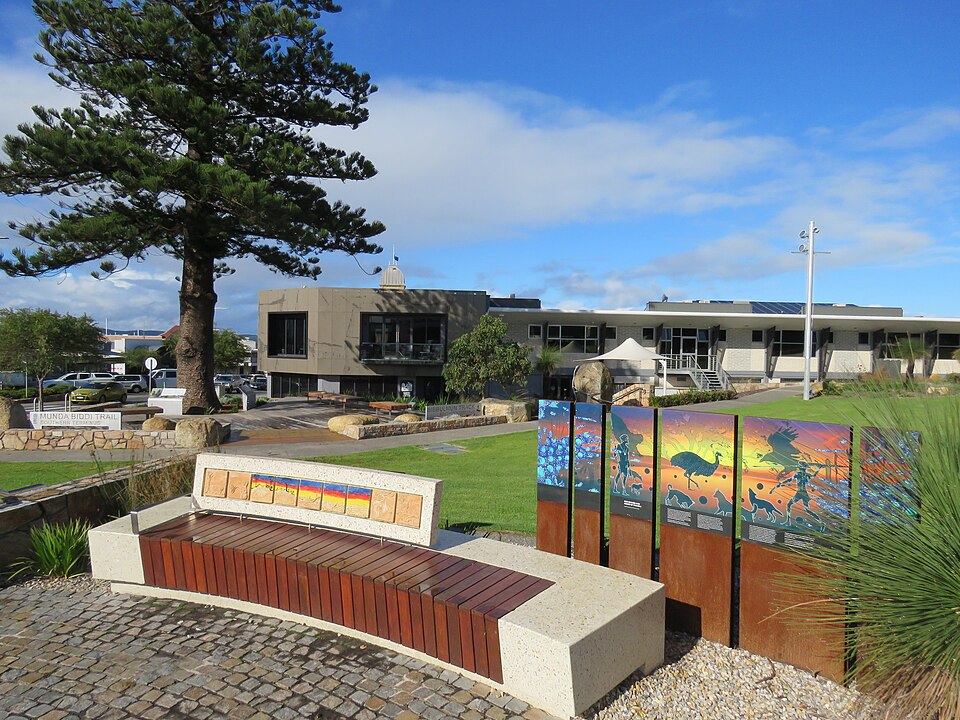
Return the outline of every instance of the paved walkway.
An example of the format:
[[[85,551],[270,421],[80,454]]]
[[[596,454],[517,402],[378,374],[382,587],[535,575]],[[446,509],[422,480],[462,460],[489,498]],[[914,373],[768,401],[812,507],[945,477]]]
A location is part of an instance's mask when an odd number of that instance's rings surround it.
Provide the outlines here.
[[[100,720],[176,718],[180,719],[329,720],[389,718],[396,720],[484,720],[541,720],[549,716],[525,703],[449,671],[343,636],[273,619],[194,604],[110,594],[105,583],[81,578],[30,583],[0,590],[0,718],[58,720],[88,718]]]
[[[766,390],[742,396],[735,399],[685,406],[691,410],[701,411],[709,411],[721,409],[740,408],[748,408],[753,405],[791,398],[797,398],[802,397],[802,387],[792,387],[777,388]]]

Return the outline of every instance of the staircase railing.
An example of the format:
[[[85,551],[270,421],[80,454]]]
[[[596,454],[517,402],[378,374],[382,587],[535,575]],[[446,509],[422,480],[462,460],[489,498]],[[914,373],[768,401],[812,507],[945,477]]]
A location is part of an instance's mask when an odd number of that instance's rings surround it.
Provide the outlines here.
[[[683,371],[689,373],[697,388],[703,390],[710,389],[710,377],[707,373],[714,373],[717,378],[724,388],[729,388],[732,384],[730,377],[722,367],[718,357],[709,355],[706,359],[706,367],[701,366],[697,355],[690,353],[683,353],[664,356],[667,370]]]

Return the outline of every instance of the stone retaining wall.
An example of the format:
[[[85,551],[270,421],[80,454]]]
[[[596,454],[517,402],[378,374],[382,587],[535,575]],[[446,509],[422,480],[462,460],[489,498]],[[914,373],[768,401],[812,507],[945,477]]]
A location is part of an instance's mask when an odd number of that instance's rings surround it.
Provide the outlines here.
[[[10,494],[15,502],[0,504],[0,571],[28,553],[31,527],[45,523],[65,523],[74,519],[89,520],[94,526],[108,519],[110,513],[116,513],[119,499],[131,475],[131,467],[122,467],[95,475],[51,486],[41,486]],[[139,475],[148,474],[196,456],[195,451],[171,457],[138,464],[135,471]]]
[[[396,422],[371,425],[357,425],[347,426],[342,432],[345,436],[358,440],[373,438],[379,438],[457,429],[503,424],[507,422],[507,417],[500,415],[489,415],[461,418],[454,418],[405,423]]]
[[[110,430],[78,429],[15,429],[0,431],[0,449],[9,450],[68,450],[95,449],[99,450],[161,448],[176,448],[175,431]]]

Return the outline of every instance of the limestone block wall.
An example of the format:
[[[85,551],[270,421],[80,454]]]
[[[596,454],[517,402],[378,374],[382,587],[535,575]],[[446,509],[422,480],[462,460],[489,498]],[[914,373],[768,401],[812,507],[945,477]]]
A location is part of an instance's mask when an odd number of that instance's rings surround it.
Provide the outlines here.
[[[387,423],[372,425],[359,425],[347,426],[342,432],[345,436],[358,440],[372,438],[379,438],[422,433],[443,430],[447,430],[503,424],[507,422],[507,417],[502,415],[489,415],[472,417],[444,419],[406,423]]]
[[[102,450],[125,449],[176,448],[175,431],[161,431],[121,430],[117,431],[85,429],[17,429],[0,431],[0,449],[7,450]]]

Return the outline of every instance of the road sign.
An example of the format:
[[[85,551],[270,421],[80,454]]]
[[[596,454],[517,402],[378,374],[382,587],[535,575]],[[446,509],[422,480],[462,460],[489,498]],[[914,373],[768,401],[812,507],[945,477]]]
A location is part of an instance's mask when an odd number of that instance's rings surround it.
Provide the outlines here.
[[[148,371],[154,370],[157,366],[158,362],[156,358],[152,357],[148,357],[144,362],[144,365]]]

